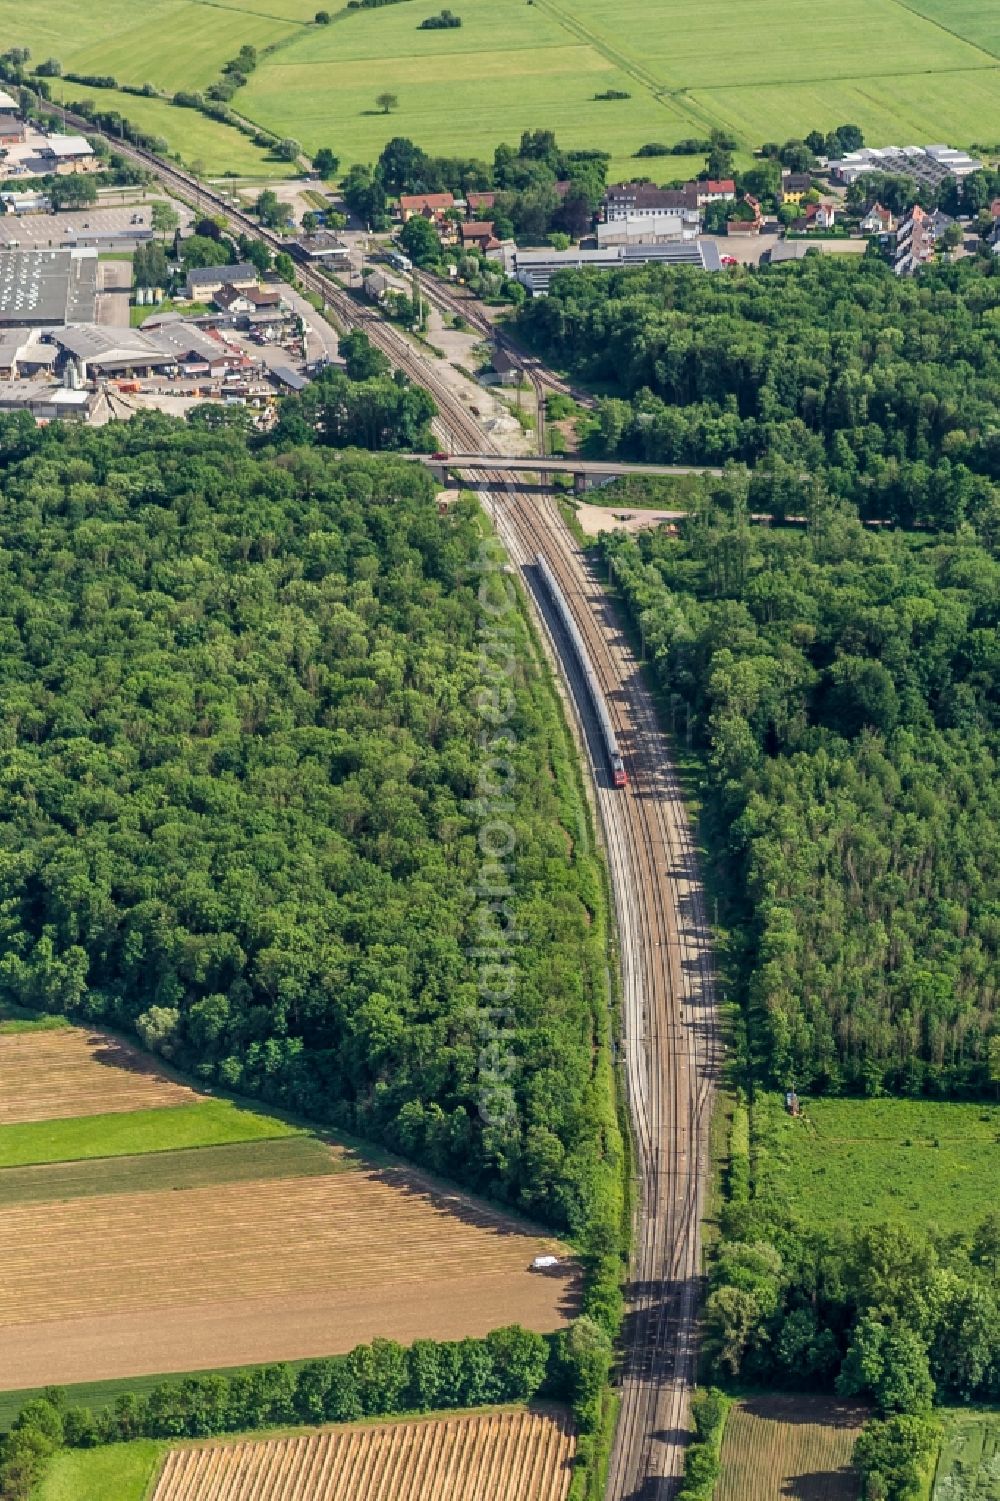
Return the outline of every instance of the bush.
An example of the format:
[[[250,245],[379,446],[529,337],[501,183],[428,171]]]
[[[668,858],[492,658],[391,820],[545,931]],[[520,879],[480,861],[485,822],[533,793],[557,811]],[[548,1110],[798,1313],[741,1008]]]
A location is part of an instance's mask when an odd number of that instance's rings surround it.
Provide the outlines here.
[[[726,1419],[731,1402],[717,1387],[695,1392],[690,1406],[697,1440],[686,1451],[684,1477],[676,1501],[712,1501],[716,1481],[720,1471],[720,1453]]]

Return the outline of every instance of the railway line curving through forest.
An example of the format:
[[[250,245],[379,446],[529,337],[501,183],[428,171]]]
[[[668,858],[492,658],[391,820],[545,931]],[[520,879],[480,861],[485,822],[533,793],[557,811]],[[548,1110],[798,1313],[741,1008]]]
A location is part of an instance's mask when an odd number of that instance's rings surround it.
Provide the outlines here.
[[[592,775],[610,871],[621,955],[625,1079],[633,1125],[639,1196],[620,1373],[621,1406],[606,1492],[607,1501],[665,1501],[676,1492],[687,1438],[687,1410],[694,1377],[700,1265],[700,1224],[708,1166],[708,1140],[713,1090],[721,1055],[709,929],[691,822],[650,693],[619,616],[551,497],[540,499],[518,490],[514,473],[502,478],[480,474],[473,479],[515,566],[520,571],[570,692]],[[434,395],[449,435],[476,453],[492,447],[428,359],[376,313],[363,308],[341,287],[311,267],[296,267],[301,284],[325,299],[345,327],[362,329],[399,369]],[[615,789],[610,784],[584,683],[532,576],[536,556],[543,555],[557,580],[584,641],[626,762],[629,786]],[[237,229],[279,251],[285,242],[189,174],[137,147],[112,140],[114,149],[137,161],[183,198],[194,194]],[[528,372],[537,391],[570,389],[535,362]],[[76,118],[78,128],[94,134],[92,122]]]

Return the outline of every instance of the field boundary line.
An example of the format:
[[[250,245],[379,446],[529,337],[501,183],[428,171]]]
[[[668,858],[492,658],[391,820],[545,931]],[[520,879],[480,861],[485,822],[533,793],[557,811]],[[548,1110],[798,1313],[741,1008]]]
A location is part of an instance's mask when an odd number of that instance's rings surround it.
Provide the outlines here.
[[[953,37],[978,52],[989,58],[995,63],[1000,62],[1000,52],[995,53],[978,43],[973,41],[935,17],[930,16],[919,10],[905,0],[889,0],[889,3]]]
[[[681,125],[695,123],[692,117],[685,118],[675,101],[683,94],[682,90],[672,90],[668,84],[649,72],[627,54],[619,52],[601,33],[593,32],[575,17],[564,11],[550,0],[533,0],[540,10],[549,14],[565,31],[590,47],[647,91],[656,103],[674,115]]]

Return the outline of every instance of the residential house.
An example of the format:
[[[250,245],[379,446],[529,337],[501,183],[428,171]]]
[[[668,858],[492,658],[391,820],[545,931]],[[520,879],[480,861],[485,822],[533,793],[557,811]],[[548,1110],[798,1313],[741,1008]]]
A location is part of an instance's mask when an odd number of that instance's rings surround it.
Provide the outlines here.
[[[523,364],[502,345],[494,349],[491,359],[492,366],[499,378],[502,385],[509,386],[516,386],[520,384],[523,376]]]
[[[780,196],[782,203],[800,204],[804,196],[812,191],[812,179],[810,173],[783,172]]]
[[[404,224],[413,216],[421,216],[433,222],[439,222],[444,219],[447,212],[455,208],[455,197],[449,192],[411,195],[401,195],[399,201],[400,218]]]
[[[815,213],[813,217],[814,224],[817,229],[826,230],[833,228],[836,220],[837,206],[836,201],[829,199],[823,199],[815,206]]]
[[[955,222],[951,217],[939,211],[930,212],[915,204],[900,221],[897,229],[893,259],[894,269],[897,275],[913,275],[933,259],[938,241],[948,227]]]
[[[481,219],[485,213],[491,211],[495,204],[497,193],[492,191],[473,191],[468,192],[466,196],[467,213],[470,219]]]
[[[234,287],[240,289],[259,286],[259,274],[255,266],[247,262],[232,265],[197,268],[188,272],[186,280],[186,290],[188,298],[210,302],[223,287]]]
[[[260,311],[280,308],[281,294],[277,287],[252,287],[240,288],[229,284],[219,289],[213,296],[212,300],[219,309],[234,316],[252,317]]]
[[[703,207],[709,204],[719,202],[735,202],[736,192],[734,179],[713,180],[709,179],[701,179],[686,185],[685,192],[693,192],[694,199],[698,207]]]
[[[385,272],[376,269],[365,275],[364,280],[364,289],[367,296],[375,302],[382,303],[392,294],[398,294],[409,297],[412,293],[409,286],[389,276]]]
[[[731,218],[727,220],[726,231],[728,236],[754,236],[760,234],[763,223],[763,214],[759,200],[749,194],[744,194],[743,202],[752,212],[752,218]]]
[[[863,234],[886,235],[893,233],[896,227],[896,221],[892,211],[875,202],[860,221],[860,228]]]
[[[494,234],[494,227],[492,221],[468,221],[460,225],[459,229],[460,243],[463,248],[478,248],[485,252],[491,250],[499,248],[500,242]]]

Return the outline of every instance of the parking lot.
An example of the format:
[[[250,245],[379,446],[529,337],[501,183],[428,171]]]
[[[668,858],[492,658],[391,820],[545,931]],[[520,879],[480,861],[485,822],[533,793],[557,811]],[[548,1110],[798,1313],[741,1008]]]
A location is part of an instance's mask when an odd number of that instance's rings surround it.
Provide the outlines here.
[[[132,250],[136,244],[135,233],[151,228],[151,210],[148,204],[131,203],[123,205],[96,205],[85,210],[60,212],[55,214],[0,215],[0,249],[18,242],[21,248],[58,248],[69,243],[95,243],[94,237],[99,235],[102,241],[97,248],[108,248],[109,244],[119,245],[123,251]]]

